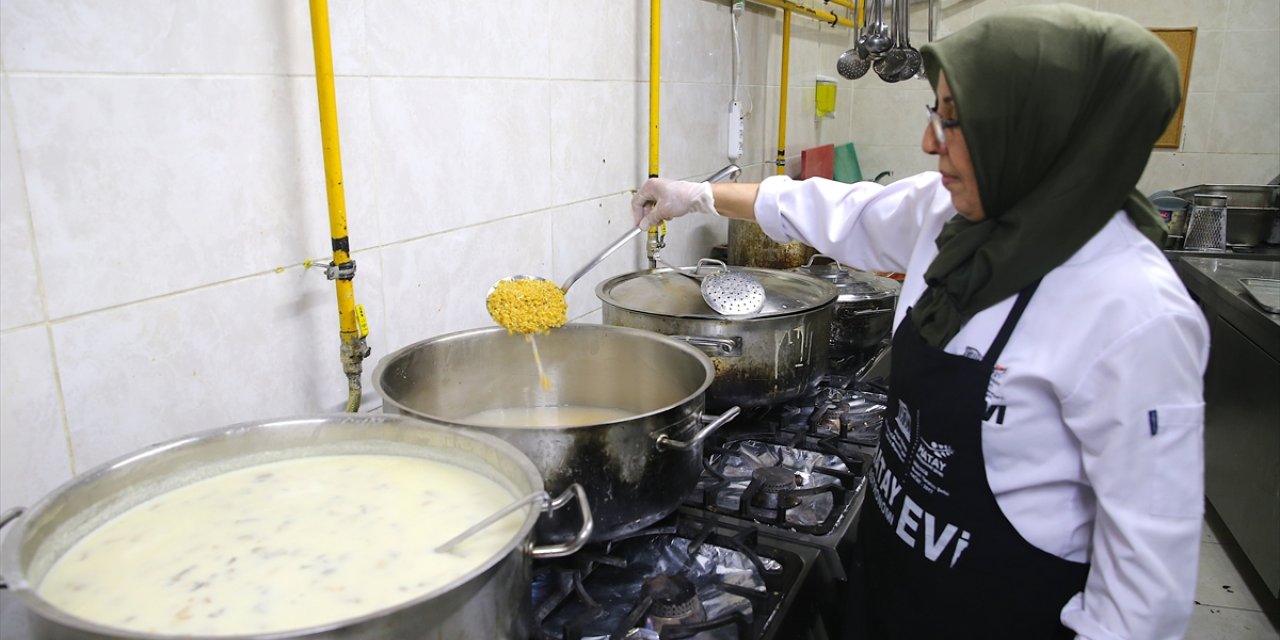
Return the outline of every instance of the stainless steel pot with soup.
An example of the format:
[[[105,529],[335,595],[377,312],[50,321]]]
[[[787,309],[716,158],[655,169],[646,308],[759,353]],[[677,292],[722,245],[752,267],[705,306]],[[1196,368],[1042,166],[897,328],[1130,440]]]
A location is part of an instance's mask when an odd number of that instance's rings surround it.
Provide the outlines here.
[[[736,406],[716,416],[704,413],[704,396],[715,375],[710,360],[697,349],[649,331],[591,324],[568,324],[529,340],[496,327],[464,331],[435,337],[405,347],[381,359],[372,377],[385,411],[498,436],[526,454],[538,468],[550,493],[577,483],[585,488],[595,524],[594,540],[607,540],[645,528],[673,512],[697,483],[701,470],[703,439],[738,414]],[[546,514],[536,528],[538,540],[559,541],[573,536],[578,515],[570,508]],[[539,373],[537,359],[545,370],[545,385]]]
[[[596,291],[605,324],[636,328],[664,334],[693,345],[711,358],[716,378],[708,390],[708,406],[715,411],[728,406],[761,407],[774,405],[798,397],[815,386],[826,373],[833,307],[837,294],[836,286],[817,278],[787,271],[731,266],[728,271],[758,280],[765,292],[764,306],[756,313],[727,317],[716,312],[704,301],[694,267],[652,269],[620,275],[598,284]]]
[[[564,545],[533,546],[532,530],[541,511],[575,500],[586,510],[582,489],[550,500],[535,467],[522,453],[499,439],[397,416],[344,414],[247,423],[201,433],[151,447],[100,466],[63,485],[9,525],[0,556],[0,573],[24,606],[34,637],[83,639],[250,638],[389,639],[435,637],[528,637],[533,623],[530,601],[531,558],[572,554],[590,537],[590,520],[580,523],[579,539]]]

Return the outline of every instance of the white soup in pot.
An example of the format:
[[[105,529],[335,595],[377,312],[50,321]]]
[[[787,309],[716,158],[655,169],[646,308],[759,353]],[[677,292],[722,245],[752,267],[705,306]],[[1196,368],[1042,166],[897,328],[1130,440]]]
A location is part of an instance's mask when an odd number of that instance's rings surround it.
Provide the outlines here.
[[[73,546],[54,564],[37,587],[40,596],[64,611],[99,624],[130,630],[176,635],[244,635],[299,629],[359,616],[409,601],[465,575],[498,553],[519,531],[525,512],[513,513],[442,554],[434,551],[439,545],[511,502],[516,497],[487,477],[455,465],[409,456],[360,454],[306,457],[264,464],[218,475],[152,498],[106,522]]]

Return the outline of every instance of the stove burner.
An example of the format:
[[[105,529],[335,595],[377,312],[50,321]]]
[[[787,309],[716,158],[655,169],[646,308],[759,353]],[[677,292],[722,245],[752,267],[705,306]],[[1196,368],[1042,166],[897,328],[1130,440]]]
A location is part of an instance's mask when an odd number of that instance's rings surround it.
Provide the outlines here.
[[[790,469],[779,466],[755,468],[751,473],[752,483],[759,487],[752,497],[751,502],[752,506],[764,509],[792,508],[798,506],[801,502],[799,498],[791,494],[801,483],[795,472]]]
[[[642,590],[642,596],[651,600],[647,617],[649,627],[659,632],[664,626],[703,622],[707,619],[705,608],[700,600],[695,586],[691,580],[685,576],[673,574],[661,574],[645,580]]]
[[[535,640],[678,640],[779,640],[800,637],[779,627],[804,623],[786,619],[785,613],[818,553],[806,547],[784,548],[769,540],[762,540],[754,527],[736,527],[703,517],[677,514],[654,527],[586,548],[566,559],[535,561],[532,600],[537,622]],[[563,561],[594,550],[592,561],[569,563]]]

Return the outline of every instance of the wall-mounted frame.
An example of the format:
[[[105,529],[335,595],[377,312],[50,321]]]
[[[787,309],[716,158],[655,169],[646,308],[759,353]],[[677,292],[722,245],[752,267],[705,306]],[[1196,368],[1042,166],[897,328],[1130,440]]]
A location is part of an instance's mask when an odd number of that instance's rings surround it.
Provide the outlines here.
[[[1149,29],[1167,45],[1178,60],[1181,84],[1182,99],[1175,114],[1168,127],[1155,144],[1156,148],[1176,149],[1180,147],[1183,118],[1187,101],[1187,94],[1196,37],[1196,27],[1187,28],[1155,28]]]

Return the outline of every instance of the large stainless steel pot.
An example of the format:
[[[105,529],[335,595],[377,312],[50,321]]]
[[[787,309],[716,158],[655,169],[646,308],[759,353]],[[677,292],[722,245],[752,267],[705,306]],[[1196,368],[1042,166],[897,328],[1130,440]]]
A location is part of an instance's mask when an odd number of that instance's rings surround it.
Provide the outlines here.
[[[383,400],[383,411],[404,414],[431,422],[459,426],[500,437],[525,453],[541,472],[548,490],[554,492],[575,482],[585,486],[595,525],[594,539],[609,539],[642,529],[672,513],[701,476],[702,439],[737,414],[736,408],[716,417],[704,416],[704,393],[714,377],[711,362],[696,349],[651,332],[599,325],[569,324],[536,337],[537,349],[553,387],[542,388],[529,342],[498,327],[447,334],[409,345],[381,359],[372,379]],[[487,426],[468,421],[470,417],[485,410],[557,406],[614,408],[628,412],[631,416],[611,422],[565,427]],[[573,535],[577,516],[570,509],[546,515],[537,527],[538,540],[561,540]]]
[[[669,335],[698,347],[712,359],[716,379],[707,392],[707,405],[714,410],[729,406],[758,407],[771,405],[795,398],[814,386],[826,374],[833,305],[838,293],[834,285],[809,276],[779,270],[733,267],[729,269],[755,277],[765,287],[766,301],[760,312],[745,316],[723,316],[711,310],[702,298],[698,282],[688,276],[697,272],[694,267],[663,268],[620,275],[600,283],[595,292],[603,304],[603,319],[606,324],[636,328]]]
[[[0,549],[0,573],[27,610],[31,629],[37,638],[82,639],[159,639],[173,636],[128,631],[96,624],[67,614],[39,596],[35,590],[54,562],[93,529],[128,509],[158,495],[212,475],[269,462],[308,456],[358,453],[416,456],[456,464],[492,479],[518,497],[543,491],[541,476],[525,455],[499,439],[395,416],[342,414],[239,424],[156,445],[99,466],[55,490],[15,522]],[[448,584],[403,604],[359,617],[300,630],[257,636],[218,636],[222,638],[388,639],[438,637],[529,638],[532,622],[530,603],[531,558],[567,555],[581,547],[590,535],[589,518],[578,541],[560,546],[533,547],[531,533],[540,510],[525,507],[524,523],[509,543],[479,567]],[[585,495],[577,488],[578,501],[585,509]],[[554,504],[566,503],[570,496],[561,496]]]
[[[814,255],[805,266],[795,268],[795,272],[823,279],[838,287],[838,295],[833,315],[829,355],[832,360],[874,355],[874,351],[879,349],[883,340],[891,334],[895,308],[901,286],[896,280],[844,266],[833,258],[823,255]]]

